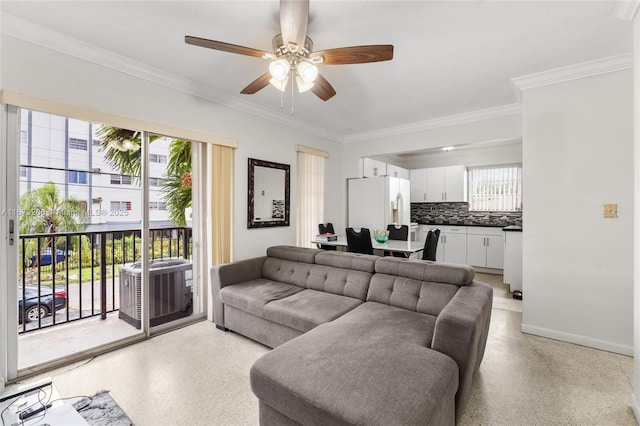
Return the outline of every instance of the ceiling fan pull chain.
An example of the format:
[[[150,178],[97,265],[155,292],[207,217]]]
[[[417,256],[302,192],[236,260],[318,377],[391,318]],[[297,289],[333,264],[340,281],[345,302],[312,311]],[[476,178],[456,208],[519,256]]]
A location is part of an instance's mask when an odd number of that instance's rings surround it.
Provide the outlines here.
[[[281,97],[280,102],[280,108],[283,109],[284,107],[284,87],[282,87],[282,90],[280,92]],[[282,81],[281,84],[283,85]]]

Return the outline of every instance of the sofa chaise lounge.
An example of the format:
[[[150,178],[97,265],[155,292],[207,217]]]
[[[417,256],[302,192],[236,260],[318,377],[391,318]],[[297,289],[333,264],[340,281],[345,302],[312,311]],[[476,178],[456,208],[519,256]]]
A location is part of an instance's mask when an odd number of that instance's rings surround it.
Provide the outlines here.
[[[215,266],[211,268],[214,318],[217,327],[244,335],[274,349],[255,362],[250,371],[251,386],[259,401],[260,425],[289,425],[306,424],[329,425],[357,424],[368,425],[452,425],[459,419],[469,398],[474,374],[479,368],[486,344],[492,305],[492,287],[474,280],[474,270],[468,266],[284,246],[270,247],[266,256]]]

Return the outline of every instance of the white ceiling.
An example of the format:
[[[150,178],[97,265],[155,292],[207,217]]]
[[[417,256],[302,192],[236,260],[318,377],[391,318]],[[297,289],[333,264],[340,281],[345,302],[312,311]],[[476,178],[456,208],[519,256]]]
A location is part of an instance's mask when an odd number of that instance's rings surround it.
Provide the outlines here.
[[[295,114],[290,116],[291,96],[287,93],[284,110],[280,108],[280,92],[270,86],[254,95],[240,95],[240,90],[267,70],[268,62],[261,59],[222,52],[184,44],[184,35],[191,35],[271,51],[271,38],[279,32],[278,1],[7,1],[0,1],[3,22],[2,31],[15,36],[16,22],[29,21],[30,29],[49,30],[67,37],[65,43],[84,43],[96,48],[103,55],[115,54],[135,66],[171,76],[192,86],[194,91],[224,104],[277,117],[281,120],[340,140],[368,132],[517,103],[519,97],[510,79],[563,66],[632,52],[632,23],[612,16],[616,1],[339,1],[311,0],[308,34],[314,41],[316,50],[366,44],[394,44],[394,61],[369,64],[322,66],[320,71],[335,88],[338,95],[324,103],[311,93],[294,94]]]

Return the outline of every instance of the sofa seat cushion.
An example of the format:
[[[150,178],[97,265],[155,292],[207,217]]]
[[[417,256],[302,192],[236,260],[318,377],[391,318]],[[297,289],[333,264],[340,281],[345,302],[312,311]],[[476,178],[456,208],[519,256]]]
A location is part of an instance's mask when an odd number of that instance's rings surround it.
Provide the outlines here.
[[[273,301],[267,304],[264,308],[264,318],[300,331],[306,332],[321,324],[331,321],[351,310],[363,302],[358,299],[310,289],[306,289],[290,296]]]
[[[398,342],[407,342],[430,348],[437,318],[433,316],[375,302],[366,302],[331,323],[335,326],[351,330],[354,334],[366,337],[383,345],[392,345]]]
[[[264,308],[267,304],[276,300],[282,299],[304,290],[303,288],[288,284],[261,278],[243,283],[225,287],[220,290],[220,297],[222,302],[240,310],[254,315],[260,317],[264,317]]]
[[[455,425],[455,395],[458,385],[458,369],[456,363],[448,356],[416,344],[398,339],[384,341],[369,334],[361,335],[356,328],[339,326],[336,320],[322,325],[274,349],[257,360],[251,368],[250,379],[253,392],[262,401],[299,424],[310,425]]]

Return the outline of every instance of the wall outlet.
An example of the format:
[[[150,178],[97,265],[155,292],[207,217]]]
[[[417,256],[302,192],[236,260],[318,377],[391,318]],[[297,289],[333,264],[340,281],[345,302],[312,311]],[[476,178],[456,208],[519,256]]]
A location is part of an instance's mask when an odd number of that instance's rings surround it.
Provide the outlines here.
[[[618,205],[616,204],[604,204],[604,218],[618,218],[617,209]]]

